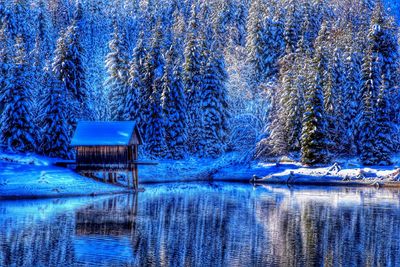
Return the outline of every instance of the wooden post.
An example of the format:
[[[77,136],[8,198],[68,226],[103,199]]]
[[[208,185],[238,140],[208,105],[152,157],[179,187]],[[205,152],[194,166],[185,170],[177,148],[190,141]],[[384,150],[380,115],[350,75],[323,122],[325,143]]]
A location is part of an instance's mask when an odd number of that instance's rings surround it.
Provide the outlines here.
[[[133,164],[132,169],[133,188],[136,192],[138,189],[138,166],[137,164]]]
[[[134,183],[135,181],[135,189],[138,190],[138,178],[139,180],[138,173],[138,166],[139,165],[135,164],[134,169],[135,174],[135,178]]]
[[[130,178],[129,171],[126,171],[126,177],[128,188],[130,187]]]

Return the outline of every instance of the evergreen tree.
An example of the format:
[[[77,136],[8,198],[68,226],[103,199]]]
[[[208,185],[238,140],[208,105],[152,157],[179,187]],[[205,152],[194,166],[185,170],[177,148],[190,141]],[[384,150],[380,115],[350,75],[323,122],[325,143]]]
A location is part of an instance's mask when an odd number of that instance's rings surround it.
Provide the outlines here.
[[[128,83],[129,75],[129,71],[126,38],[124,33],[120,33],[118,24],[114,20],[114,31],[111,39],[109,43],[109,47],[110,51],[107,56],[105,62],[108,74],[108,78],[104,84],[108,87],[109,93],[110,102],[111,120],[122,120],[124,114]]]
[[[5,93],[10,85],[10,79],[11,75],[10,70],[12,64],[11,59],[11,52],[9,48],[11,44],[11,39],[8,33],[7,28],[7,23],[8,22],[4,21],[0,30],[0,111],[2,111],[4,107],[5,98]]]
[[[362,107],[360,123],[360,133],[359,137],[360,157],[363,164],[367,165],[371,165],[376,164],[379,160],[379,156],[377,152],[375,141],[376,137],[375,135],[376,131],[376,123],[374,113],[374,109],[372,100],[373,96],[372,91],[376,89],[374,88],[375,84],[374,80],[375,76],[373,74],[375,70],[373,67],[375,58],[373,56],[374,52],[370,50],[364,59],[363,70],[363,78],[364,82],[362,92]]]
[[[189,25],[188,33],[185,44],[184,57],[185,55],[184,70],[184,79],[185,91],[187,96],[188,118],[188,147],[190,152],[194,153],[198,153],[198,144],[201,138],[201,134],[200,107],[201,85],[203,77],[202,74],[202,65],[204,64],[203,51],[203,46],[201,41],[199,38],[200,33],[199,28],[200,28],[195,6],[193,7]]]
[[[286,19],[284,29],[284,34],[283,32],[284,37],[286,50],[286,54],[294,53],[296,51],[296,47],[299,41],[300,37],[300,27],[302,24],[300,20],[299,8],[296,0],[289,0],[288,5],[286,16]]]
[[[146,74],[145,80],[150,83],[150,87],[147,88],[151,90],[151,92],[148,99],[147,124],[145,135],[146,144],[148,152],[154,157],[158,158],[166,156],[167,150],[167,146],[165,140],[165,133],[163,113],[161,102],[162,88],[162,80],[165,62],[162,54],[164,37],[163,34],[163,26],[160,19],[159,20],[155,31],[152,38],[152,45],[145,64]]]
[[[78,1],[75,14],[72,23],[65,32],[60,35],[55,53],[55,56],[53,64],[53,70],[57,78],[64,83],[68,92],[72,94],[72,99],[78,101],[80,105],[84,104],[87,93],[85,75],[85,71],[83,53],[81,29],[82,17],[82,7],[80,2]]]
[[[301,163],[308,165],[313,165],[327,163],[329,159],[328,151],[327,148],[328,144],[327,140],[326,123],[324,111],[323,90],[323,81],[322,76],[325,70],[322,48],[317,46],[314,60],[315,70],[315,76],[314,85],[306,91],[306,95],[305,110],[302,124],[301,147]]]
[[[393,138],[392,123],[390,120],[390,108],[388,98],[387,100],[388,95],[385,91],[387,87],[386,83],[386,79],[387,78],[383,77],[383,83],[382,88],[378,97],[376,111],[375,147],[377,154],[377,160],[376,164],[381,165],[388,165],[392,164],[391,158],[391,154],[393,149]]]
[[[187,127],[186,102],[186,98],[185,98],[183,82],[181,76],[182,71],[178,61],[178,56],[173,44],[170,48],[167,54],[166,63],[164,73],[162,80],[163,86],[163,91],[161,100],[164,114],[164,120],[166,135],[166,141],[168,148],[168,157],[175,159],[183,159],[186,153]]]
[[[22,37],[17,37],[14,48],[15,54],[11,71],[10,83],[8,85],[5,89],[3,97],[5,105],[1,118],[0,124],[1,126],[1,142],[8,147],[8,149],[19,151],[34,151],[36,143],[35,136],[35,127],[33,124],[31,114],[31,95],[32,71],[30,70],[24,46],[25,46]]]
[[[124,115],[125,120],[134,120],[138,125],[141,132],[143,133],[146,120],[144,116],[146,109],[146,105],[149,100],[144,98],[147,89],[144,85],[143,81],[145,76],[145,63],[147,52],[143,44],[144,34],[142,31],[139,36],[137,45],[133,52],[133,56],[132,60],[130,64],[129,75],[128,89],[125,108]]]
[[[67,159],[71,157],[71,151],[69,146],[70,142],[70,127],[68,124],[68,114],[67,116],[68,107],[66,95],[67,92],[62,83],[55,79],[51,71],[50,67],[46,67],[45,72],[44,79],[46,82],[47,87],[44,99],[40,102],[43,109],[40,119],[42,128],[41,137],[41,151],[46,155],[52,157],[66,158]]]
[[[359,129],[359,118],[358,114],[361,114],[361,111],[359,103],[359,99],[361,99],[361,89],[362,85],[361,70],[361,62],[359,53],[351,51],[347,59],[347,80],[346,87],[344,87],[344,114],[344,118],[346,133],[345,138],[343,138],[345,142],[344,149],[348,155],[356,155],[358,150],[357,144]]]
[[[202,132],[199,151],[200,156],[217,158],[225,149],[227,139],[228,125],[227,127],[228,112],[227,95],[225,83],[227,78],[224,59],[222,52],[217,48],[218,46],[212,38],[213,35],[211,30],[208,35],[205,52],[206,52],[207,63],[204,67],[204,72],[203,86],[201,98],[202,122]]]
[[[61,33],[56,46],[52,66],[55,77],[59,80],[66,89],[68,94],[69,110],[68,115],[69,125],[73,126],[78,118],[89,117],[88,102],[87,103],[88,92],[86,82],[86,73],[84,63],[84,53],[82,43],[82,6],[78,1],[73,21],[66,31]]]
[[[346,78],[344,65],[341,56],[343,52],[337,48],[333,55],[333,59],[329,63],[328,70],[329,72],[328,77],[328,81],[325,87],[325,112],[327,119],[327,129],[328,137],[331,142],[329,148],[330,152],[342,153],[344,150],[345,122],[344,121],[345,117],[344,112],[344,94],[343,89],[346,88]]]
[[[272,37],[266,34],[266,30],[264,18],[265,14],[263,13],[264,7],[261,0],[256,0],[252,2],[249,12],[247,27],[248,32],[246,41],[247,57],[248,62],[253,70],[253,74],[251,77],[251,85],[254,92],[254,96],[256,96],[258,92],[259,88],[259,84],[265,82],[267,78],[265,71],[273,72],[274,68],[270,69],[267,66],[266,59],[268,59],[268,55],[273,51],[268,50],[267,43],[267,38]],[[271,32],[274,30],[272,28]]]

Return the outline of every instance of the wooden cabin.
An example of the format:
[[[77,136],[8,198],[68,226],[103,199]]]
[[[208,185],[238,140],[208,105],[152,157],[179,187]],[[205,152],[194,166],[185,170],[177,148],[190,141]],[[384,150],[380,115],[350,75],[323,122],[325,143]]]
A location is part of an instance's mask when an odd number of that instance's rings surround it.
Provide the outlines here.
[[[76,150],[76,163],[78,167],[82,167],[87,166],[107,168],[119,167],[121,168],[129,166],[133,162],[138,160],[138,146],[142,144],[142,139],[135,123],[130,121],[116,122],[88,122],[79,122],[72,140],[71,144]]]
[[[128,173],[128,188],[132,180],[133,187],[136,191],[138,188],[138,158],[138,148],[143,142],[135,122],[130,121],[112,122],[93,122],[85,121],[79,122],[72,140],[71,145],[76,151],[76,169],[86,176],[95,177],[95,173],[102,172],[104,180],[115,183],[117,179],[117,173],[124,172]]]

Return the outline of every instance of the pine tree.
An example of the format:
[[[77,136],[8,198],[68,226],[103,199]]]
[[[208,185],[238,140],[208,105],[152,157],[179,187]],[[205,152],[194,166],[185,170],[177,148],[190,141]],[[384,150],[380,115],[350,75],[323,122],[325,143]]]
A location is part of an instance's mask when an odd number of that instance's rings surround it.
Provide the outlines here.
[[[300,28],[301,24],[297,1],[293,0],[289,0],[288,4],[287,13],[288,14],[285,14],[286,19],[284,29],[284,34],[283,32],[284,37],[286,50],[285,49],[286,54],[294,53],[296,51],[296,47],[299,41],[300,37]]]
[[[57,43],[53,65],[53,70],[57,78],[64,83],[68,92],[72,94],[74,100],[78,101],[81,104],[83,104],[87,95],[85,75],[85,68],[83,64],[83,50],[81,37],[82,7],[78,1],[75,14],[72,23],[65,32],[61,33],[60,37]]]
[[[373,67],[375,58],[373,57],[374,53],[370,50],[364,58],[363,69],[363,80],[364,82],[362,92],[362,107],[360,123],[359,145],[360,149],[360,157],[363,164],[367,165],[371,165],[376,164],[379,160],[379,155],[377,154],[376,143],[375,144],[376,136],[375,137],[376,129],[376,122],[374,114],[373,97],[373,92],[375,84],[374,79],[376,78],[373,74],[375,70]]]
[[[87,100],[88,92],[86,82],[86,72],[84,64],[84,53],[82,43],[82,6],[78,1],[74,17],[71,24],[65,32],[61,32],[55,50],[52,66],[55,76],[66,88],[68,96],[68,100],[70,104],[68,113],[69,117],[70,125],[74,124],[79,117],[88,117],[88,106]]]
[[[202,65],[204,64],[203,51],[203,45],[199,38],[200,32],[200,28],[195,7],[193,7],[191,17],[189,22],[189,26],[187,38],[185,44],[184,57],[185,55],[184,70],[184,82],[187,99],[188,115],[188,148],[191,153],[198,153],[198,144],[201,138],[201,134],[200,107],[201,83],[203,78],[202,73]]]
[[[71,151],[69,146],[70,140],[70,127],[68,124],[68,114],[67,116],[68,107],[66,95],[67,92],[65,86],[56,79],[54,77],[50,67],[45,67],[45,73],[44,78],[47,87],[44,99],[41,101],[42,113],[40,117],[40,123],[42,128],[41,135],[42,136],[40,146],[41,151],[46,155],[52,157],[66,158],[67,159],[71,157]]]
[[[265,41],[264,65],[265,63],[264,75],[267,80],[276,80],[279,70],[279,65],[278,67],[279,59],[283,56],[285,49],[285,42],[283,38],[283,28],[284,24],[278,17],[271,19],[267,18],[265,21],[265,31],[264,35]]]
[[[377,160],[376,164],[381,165],[388,165],[392,164],[391,158],[391,154],[393,150],[393,131],[392,123],[390,119],[390,108],[388,98],[387,100],[388,95],[386,91],[387,88],[385,75],[383,78],[383,84],[380,93],[378,97],[376,111],[376,118],[375,141],[375,147],[377,155]]]
[[[329,162],[329,157],[327,148],[328,144],[326,136],[327,135],[326,128],[326,123],[324,111],[323,92],[323,81],[322,77],[325,70],[322,48],[317,46],[314,60],[315,70],[315,78],[313,86],[306,91],[306,97],[305,110],[302,124],[301,147],[301,161],[303,164],[310,165],[323,164]]]
[[[128,89],[125,105],[124,118],[127,120],[135,120],[142,134],[144,131],[144,126],[143,124],[146,120],[145,116],[144,116],[148,100],[143,97],[145,94],[147,89],[144,85],[143,81],[145,76],[145,61],[147,54],[147,52],[143,44],[144,34],[142,31],[139,36],[137,45],[133,52],[133,56],[132,60],[130,64],[129,74]]]
[[[248,33],[246,42],[247,56],[248,63],[249,63],[253,70],[253,74],[251,77],[251,83],[255,96],[257,95],[259,88],[259,84],[266,81],[267,77],[265,72],[274,72],[266,66],[266,59],[268,59],[268,55],[272,52],[269,48],[266,43],[270,37],[266,32],[266,28],[269,29],[269,27],[266,27],[265,22],[263,18],[265,14],[263,12],[264,8],[261,0],[256,0],[252,2],[249,12],[247,27]],[[267,74],[270,75],[271,73]]]
[[[114,21],[114,31],[112,35],[112,38],[109,43],[109,47],[110,51],[107,56],[105,62],[108,74],[108,78],[105,83],[106,87],[108,87],[109,93],[111,117],[112,120],[122,120],[124,114],[128,83],[129,76],[128,75],[129,68],[128,63],[129,61],[127,53],[127,47],[126,38],[124,33],[120,33],[119,27],[116,21]]]
[[[164,73],[162,80],[163,86],[163,91],[161,100],[164,114],[164,120],[166,135],[166,141],[168,148],[168,157],[174,159],[183,159],[186,153],[187,127],[186,102],[186,98],[185,98],[183,82],[181,76],[182,71],[178,61],[178,56],[173,44],[170,48],[167,54],[166,63]]]
[[[336,49],[333,54],[333,58],[329,63],[328,70],[329,72],[328,77],[328,81],[325,87],[325,103],[324,101],[325,108],[325,112],[327,119],[327,129],[328,137],[331,142],[331,144],[329,148],[330,152],[343,153],[344,149],[345,124],[344,105],[344,94],[343,90],[346,86],[347,81],[346,79],[344,65],[341,56],[344,53],[340,50]]]
[[[10,83],[6,86],[3,98],[5,105],[1,118],[0,124],[1,126],[1,142],[8,147],[8,149],[19,151],[34,151],[36,143],[35,136],[35,127],[32,122],[31,111],[31,77],[32,72],[29,67],[26,54],[22,37],[17,37],[14,48],[15,54],[11,71]]]
[[[227,127],[228,112],[227,95],[225,83],[227,78],[227,74],[225,68],[225,62],[222,52],[218,49],[217,40],[214,41],[213,37],[213,32],[209,27],[205,40],[206,40],[205,47],[207,62],[204,67],[203,74],[204,72],[203,87],[201,97],[202,124],[201,139],[199,145],[199,156],[217,158],[225,149],[227,139],[228,125]]]
[[[12,64],[11,59],[11,53],[10,48],[11,38],[8,33],[7,28],[7,21],[4,21],[0,30],[0,111],[2,111],[4,107],[5,101],[5,93],[10,85],[10,79],[11,75],[10,70]]]
[[[344,115],[345,127],[346,131],[344,149],[348,155],[356,155],[358,150],[357,142],[358,138],[359,128],[359,115],[361,111],[359,103],[359,99],[362,99],[361,92],[362,83],[361,72],[361,59],[359,53],[351,51],[347,59],[347,81],[346,86],[344,89],[345,98],[344,96],[344,108],[345,106]]]
[[[35,22],[37,27],[36,32],[35,43],[34,48],[32,52],[32,58],[34,70],[34,77],[35,85],[32,93],[34,101],[33,102],[33,117],[36,119],[40,113],[41,108],[38,101],[39,97],[46,89],[46,82],[44,72],[45,63],[51,58],[51,54],[53,49],[53,40],[51,34],[51,26],[48,20],[48,16],[44,0],[39,0],[38,5],[38,12],[37,17]]]
[[[156,158],[165,157],[167,152],[167,146],[165,140],[165,132],[163,116],[163,112],[161,104],[162,86],[162,80],[165,62],[162,54],[164,37],[163,34],[163,26],[160,19],[153,35],[152,45],[145,64],[146,74],[145,80],[150,83],[150,92],[148,100],[148,109],[147,113],[148,115],[146,123],[147,125],[145,133],[146,146],[149,153]]]

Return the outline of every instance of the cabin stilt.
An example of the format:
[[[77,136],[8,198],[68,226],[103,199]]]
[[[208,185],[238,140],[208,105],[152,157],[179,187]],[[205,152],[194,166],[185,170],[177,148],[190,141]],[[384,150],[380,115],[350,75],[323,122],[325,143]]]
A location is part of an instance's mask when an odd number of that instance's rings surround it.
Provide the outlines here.
[[[131,121],[122,121],[118,122],[79,122],[72,140],[71,145],[76,149],[76,168],[80,171],[84,171],[90,176],[95,176],[103,172],[103,181],[115,184],[118,182],[118,174],[126,173],[126,185],[136,191],[139,189],[138,165],[154,165],[158,163],[138,162],[138,148],[143,142],[138,128],[135,122]]]

